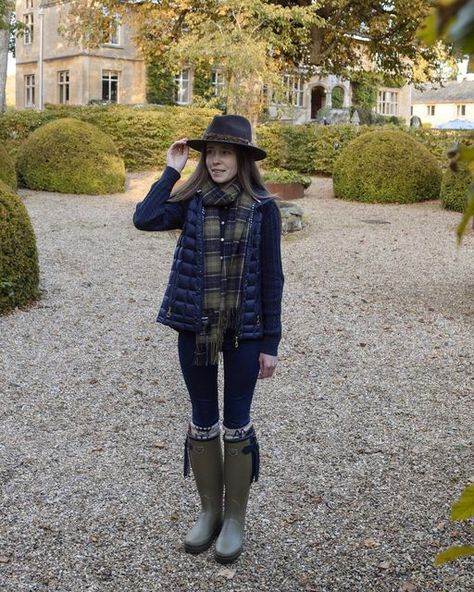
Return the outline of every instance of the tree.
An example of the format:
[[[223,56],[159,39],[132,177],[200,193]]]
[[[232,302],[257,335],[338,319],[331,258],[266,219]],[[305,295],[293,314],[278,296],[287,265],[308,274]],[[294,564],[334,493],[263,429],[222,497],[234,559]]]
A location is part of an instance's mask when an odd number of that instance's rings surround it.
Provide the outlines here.
[[[436,64],[440,49],[424,45],[416,38],[417,29],[429,12],[431,4],[429,0],[327,0],[317,3],[317,15],[320,20],[311,27],[311,48],[310,61],[320,69],[321,73],[348,76],[354,72],[374,69],[392,76],[403,76],[408,82],[418,82],[420,78],[437,79],[439,72],[432,66]],[[308,6],[313,4],[313,0],[288,1],[284,0],[271,0],[275,3],[284,6]]]
[[[14,11],[14,0],[0,0],[0,113],[4,112],[6,108],[6,87],[8,63],[8,53],[15,55],[15,44],[16,36],[24,34],[26,27],[23,23],[19,23],[16,19]]]
[[[134,40],[147,61],[176,72],[187,63],[202,69],[218,67],[225,73],[227,110],[246,113],[253,119],[266,101],[261,89],[269,86],[282,96],[281,73],[299,69],[308,77],[316,71],[349,77],[355,71],[371,70],[373,65],[390,76],[403,76],[410,81],[416,78],[420,63],[433,64],[436,54],[435,49],[417,42],[415,35],[418,26],[429,10],[429,0],[364,1],[335,0],[327,1],[301,0],[297,2],[281,0],[72,0],[67,20],[63,22],[62,31],[75,42],[89,47],[98,45],[106,39],[112,15],[118,14],[131,20],[135,31]]]
[[[195,70],[203,72],[218,67],[225,77],[225,99],[227,112],[245,113],[254,121],[265,100],[262,90],[265,86],[271,86],[277,93],[281,82],[281,76],[284,71],[295,69],[302,63],[308,63],[307,49],[310,43],[311,26],[319,21],[315,6],[301,6],[285,7],[272,4],[264,0],[185,0],[131,3],[114,0],[74,0],[67,21],[63,21],[62,30],[77,43],[89,46],[99,45],[106,38],[110,15],[118,13],[132,21],[135,41],[148,63],[159,63],[160,67],[176,73],[187,64],[192,64]]]
[[[13,0],[0,0],[0,112],[4,112],[6,107],[6,82],[7,78],[8,56],[10,47],[11,29],[11,24],[13,12]]]
[[[437,0],[433,4],[430,12],[423,22],[418,31],[418,36],[426,43],[433,46],[441,39],[457,48],[461,55],[469,55],[468,71],[474,72],[474,0]],[[448,154],[451,159],[451,169],[456,170],[458,162],[465,162],[470,170],[473,180],[468,190],[468,196],[467,205],[462,219],[457,229],[458,246],[460,244],[465,233],[468,222],[472,218],[474,223],[474,146],[455,145]]]

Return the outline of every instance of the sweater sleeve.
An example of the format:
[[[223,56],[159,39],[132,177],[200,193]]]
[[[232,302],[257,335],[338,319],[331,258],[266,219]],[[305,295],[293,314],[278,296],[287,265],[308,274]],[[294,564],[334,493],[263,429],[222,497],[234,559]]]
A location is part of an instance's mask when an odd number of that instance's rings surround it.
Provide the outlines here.
[[[167,166],[159,180],[153,184],[143,201],[137,204],[133,218],[133,223],[137,229],[147,231],[157,231],[177,229],[181,229],[184,223],[186,205],[181,202],[172,203],[168,202],[173,186],[180,177],[180,173],[171,167]]]
[[[281,254],[281,218],[279,208],[273,200],[269,204],[264,206],[263,212],[261,238],[261,280],[263,329],[264,333],[261,352],[276,356],[278,352],[278,347],[281,337],[281,305],[284,281]]]

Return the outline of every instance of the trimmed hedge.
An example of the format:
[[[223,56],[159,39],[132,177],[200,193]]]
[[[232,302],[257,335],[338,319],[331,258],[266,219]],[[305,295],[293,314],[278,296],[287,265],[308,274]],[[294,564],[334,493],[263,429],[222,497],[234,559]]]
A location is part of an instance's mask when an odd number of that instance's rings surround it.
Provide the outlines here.
[[[15,166],[14,161],[10,157],[5,148],[0,144],[0,180],[10,187],[16,190],[17,186],[17,180]]]
[[[466,207],[468,187],[474,182],[473,177],[466,165],[459,165],[459,169],[456,173],[449,169],[446,170],[443,176],[441,187],[441,192],[440,196],[443,208],[463,213]]]
[[[166,152],[171,142],[180,137],[200,137],[214,115],[219,114],[219,110],[189,106],[140,106],[118,105],[66,106],[48,105],[44,111],[24,110],[9,110],[0,117],[0,143],[4,143],[11,156],[15,157],[22,142],[39,127],[57,118],[72,117],[93,124],[112,137],[129,171],[156,169],[164,165]],[[334,163],[342,148],[351,140],[363,133],[380,130],[378,126],[356,126],[345,124],[324,126],[315,124],[296,125],[279,122],[268,122],[257,127],[257,143],[267,150],[269,156],[264,163],[271,167],[284,168],[308,174],[332,175]],[[474,135],[470,132],[416,128],[406,130],[423,144],[437,157],[444,169],[448,166],[447,149],[454,142],[472,143]]]
[[[390,130],[384,130],[364,134],[353,140],[343,149],[335,164],[333,179],[335,196],[340,198],[365,202],[396,203],[410,203],[439,198],[441,179],[441,170],[434,156],[422,145],[405,132]]]
[[[163,166],[166,161],[166,152],[172,142],[181,137],[200,137],[214,115],[219,114],[218,110],[203,108],[147,105],[142,107],[125,105],[61,106],[49,106],[42,112],[27,110],[10,110],[0,117],[0,140],[4,141],[11,156],[15,157],[21,144],[32,132],[49,122],[61,118],[70,117],[95,125],[113,139],[128,171],[147,170]]]
[[[39,275],[37,249],[35,236],[27,210],[18,196],[4,182],[0,181],[0,314],[7,312],[18,306],[23,306],[35,300],[38,296]]]
[[[72,118],[66,118],[50,122],[33,132],[21,147],[17,162],[18,177],[20,184],[31,189],[80,194],[104,194],[124,191],[125,184],[125,171],[124,164],[111,138],[92,125]]]
[[[382,131],[379,126],[356,126],[349,124],[331,125],[325,126],[314,124],[295,125],[281,122],[271,122],[258,126],[257,131],[257,144],[267,151],[268,157],[265,161],[266,166],[293,170],[308,174],[332,175],[335,162],[341,151],[350,141],[359,136],[368,132]],[[431,130],[416,128],[406,128],[406,132],[425,146],[437,159],[442,168],[447,168],[449,164],[447,153],[449,147],[456,142],[467,144],[474,144],[474,133],[467,131]],[[393,125],[386,125],[383,130],[400,129]]]

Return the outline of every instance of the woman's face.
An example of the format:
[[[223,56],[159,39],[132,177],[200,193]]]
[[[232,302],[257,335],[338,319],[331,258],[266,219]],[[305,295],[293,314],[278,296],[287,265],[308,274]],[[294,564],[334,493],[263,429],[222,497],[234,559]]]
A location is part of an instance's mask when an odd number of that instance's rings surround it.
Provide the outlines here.
[[[206,165],[209,173],[213,181],[218,185],[222,187],[230,183],[237,176],[237,155],[233,146],[222,143],[208,143],[206,149]]]

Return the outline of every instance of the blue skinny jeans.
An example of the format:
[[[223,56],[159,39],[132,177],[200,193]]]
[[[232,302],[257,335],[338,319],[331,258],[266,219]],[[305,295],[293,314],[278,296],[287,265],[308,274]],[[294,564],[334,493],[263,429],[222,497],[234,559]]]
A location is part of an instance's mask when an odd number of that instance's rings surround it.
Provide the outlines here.
[[[259,371],[259,356],[261,349],[262,340],[244,340],[235,348],[230,334],[226,334],[223,346],[224,384],[224,425],[228,428],[240,428],[250,423],[250,412],[253,395]],[[218,365],[202,366],[193,366],[193,361],[195,346],[195,333],[180,331],[178,339],[178,349],[181,368],[185,383],[189,393],[192,405],[192,420],[194,424],[203,427],[210,427],[219,421],[218,394]]]

